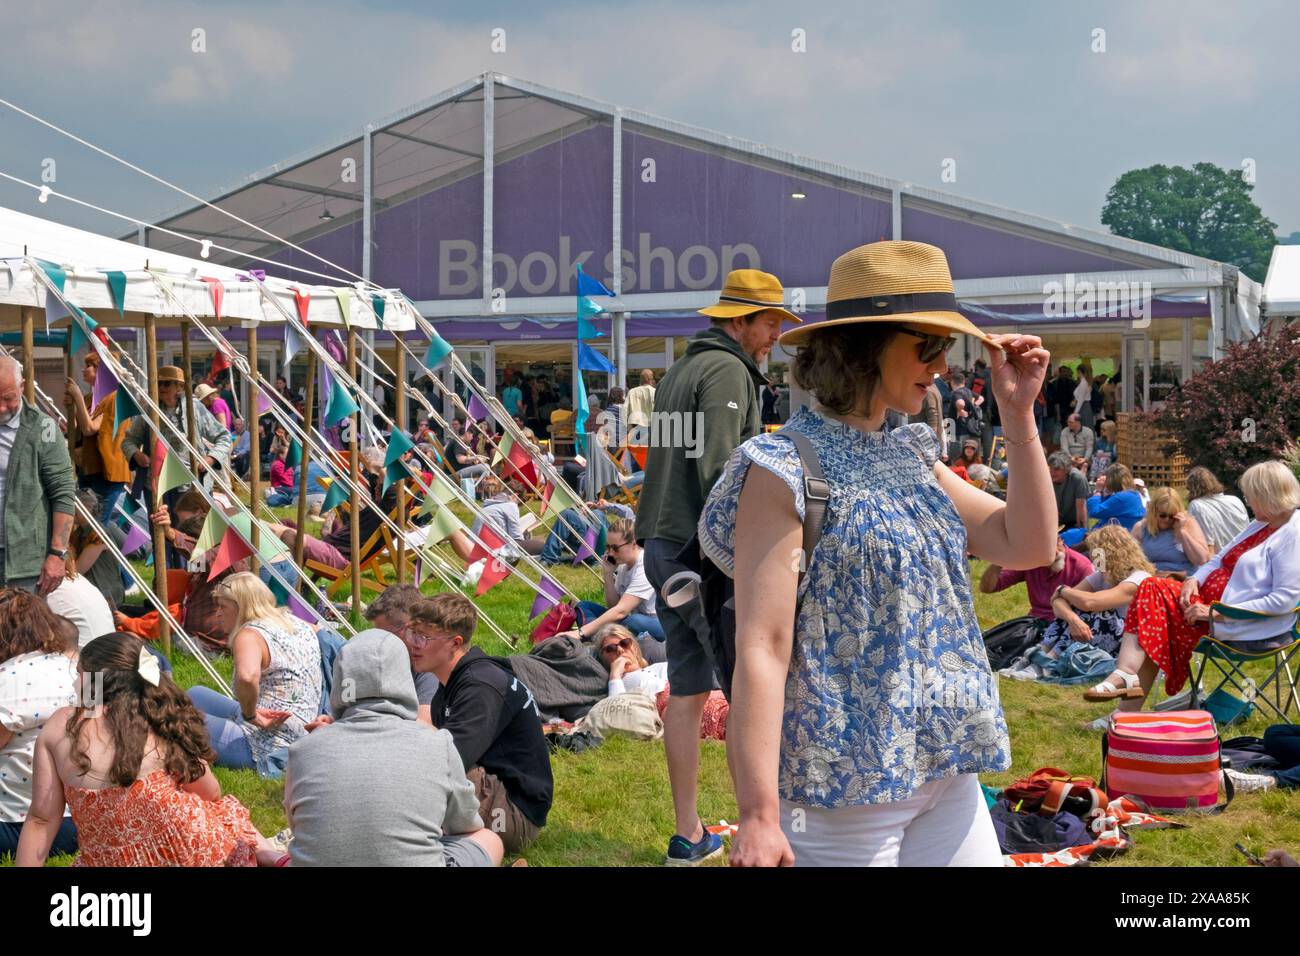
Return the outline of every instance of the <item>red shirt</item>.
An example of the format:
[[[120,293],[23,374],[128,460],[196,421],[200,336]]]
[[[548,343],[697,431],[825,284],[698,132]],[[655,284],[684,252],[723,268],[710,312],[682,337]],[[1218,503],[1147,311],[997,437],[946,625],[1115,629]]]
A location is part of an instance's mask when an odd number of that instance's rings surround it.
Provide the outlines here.
[[[1065,559],[1063,568],[1058,574],[1052,574],[1049,566],[1026,570],[1001,570],[993,590],[1001,591],[1022,581],[1026,583],[1031,609],[1031,616],[1050,621],[1055,617],[1051,607],[1052,594],[1060,584],[1073,587],[1094,571],[1094,567],[1089,559],[1079,552],[1067,547],[1064,553]]]

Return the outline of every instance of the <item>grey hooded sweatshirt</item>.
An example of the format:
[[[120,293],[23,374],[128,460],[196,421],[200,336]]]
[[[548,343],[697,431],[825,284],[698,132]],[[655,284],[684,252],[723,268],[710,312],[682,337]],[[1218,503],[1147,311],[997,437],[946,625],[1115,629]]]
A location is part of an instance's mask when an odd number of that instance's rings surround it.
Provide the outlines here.
[[[416,722],[418,704],[407,651],[399,638],[385,630],[369,629],[348,640],[335,661],[330,699],[334,722],[298,740],[290,747],[285,777],[284,806],[293,835],[290,850],[293,866],[444,866],[443,835],[469,832],[483,826],[473,785],[469,783],[451,734]]]

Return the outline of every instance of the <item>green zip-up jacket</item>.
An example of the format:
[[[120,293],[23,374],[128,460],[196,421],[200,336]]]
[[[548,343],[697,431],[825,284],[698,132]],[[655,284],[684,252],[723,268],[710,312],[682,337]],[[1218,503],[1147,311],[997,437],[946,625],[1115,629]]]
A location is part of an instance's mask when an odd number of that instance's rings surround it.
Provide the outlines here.
[[[656,390],[644,480],[636,522],[638,543],[655,537],[683,546],[693,535],[707,497],[735,447],[760,432],[759,392],[765,380],[757,365],[735,340],[719,329],[710,328],[693,335],[683,358],[671,366]]]
[[[52,419],[24,402],[6,473],[2,518],[5,524],[4,571],[7,579],[15,580],[40,576],[49,545],[53,513],[74,514],[76,483],[65,437]]]

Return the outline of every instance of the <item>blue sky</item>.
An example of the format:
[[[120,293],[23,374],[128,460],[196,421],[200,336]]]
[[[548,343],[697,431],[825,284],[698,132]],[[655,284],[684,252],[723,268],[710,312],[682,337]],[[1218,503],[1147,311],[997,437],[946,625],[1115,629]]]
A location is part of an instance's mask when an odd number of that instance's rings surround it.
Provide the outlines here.
[[[489,69],[888,176],[1084,226],[1097,227],[1106,189],[1126,170],[1159,162],[1188,165],[1203,160],[1234,168],[1255,161],[1256,200],[1284,235],[1300,228],[1300,189],[1296,188],[1300,127],[1294,120],[1300,75],[1291,46],[1300,27],[1300,6],[1285,0],[1066,3],[909,1],[900,3],[483,2],[435,3],[320,0],[257,3],[204,0],[0,0],[0,19],[11,42],[0,60],[0,95],[204,196],[289,156],[347,135],[369,122]],[[37,181],[45,158],[57,163],[57,188],[148,220],[175,209],[184,199],[0,107],[0,171]],[[31,192],[0,180],[0,204],[113,234],[127,231],[109,219],[55,202],[39,207]],[[490,52],[491,30],[506,30],[507,52]],[[195,28],[206,30],[207,53],[190,50]],[[956,183],[939,180],[945,159],[956,160]],[[790,50],[795,28],[806,32],[806,54]],[[1095,29],[1105,30],[1105,52],[1093,52]]]

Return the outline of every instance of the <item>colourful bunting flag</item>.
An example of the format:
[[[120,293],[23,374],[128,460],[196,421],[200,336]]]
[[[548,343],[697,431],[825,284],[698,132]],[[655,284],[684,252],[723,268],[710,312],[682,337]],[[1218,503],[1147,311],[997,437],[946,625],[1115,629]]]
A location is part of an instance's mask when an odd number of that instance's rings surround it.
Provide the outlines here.
[[[349,290],[341,288],[336,288],[334,292],[338,302],[344,325],[346,328],[350,329],[351,317],[351,294]]]
[[[125,318],[125,303],[126,277],[122,271],[106,271],[105,274],[111,297],[114,305],[118,311],[121,318]]]
[[[414,448],[414,443],[405,433],[395,426],[391,431],[388,440],[388,444],[384,462],[386,466],[391,465],[400,460],[403,456]]]
[[[381,295],[375,294],[371,294],[371,301],[372,308],[375,314],[379,329],[384,329],[384,317],[386,304],[384,299]]]
[[[211,581],[223,571],[253,554],[253,550],[236,532],[234,528],[227,527],[218,545],[217,552],[209,567],[208,580]]]
[[[449,504],[456,500],[456,492],[444,481],[440,480],[436,474],[424,499],[419,514],[425,516],[433,514],[440,506]]]
[[[99,403],[111,393],[119,388],[118,380],[108,363],[101,361],[97,369],[95,380],[92,390],[92,409],[98,407]]]
[[[193,478],[176,456],[169,451],[165,455],[158,477],[158,484],[155,492],[157,497],[161,497],[170,491],[192,482]]]
[[[614,296],[613,292],[597,279],[586,274],[583,270],[581,264],[577,264],[577,295],[582,296],[597,295]]]
[[[218,508],[211,508],[208,513],[199,535],[195,542],[193,553],[196,556],[204,554],[220,543],[228,524],[223,513]]]
[[[128,556],[150,542],[150,535],[143,529],[131,521],[127,530],[126,536],[119,548],[123,556]]]
[[[587,559],[595,556],[595,546],[597,538],[597,533],[596,528],[588,527],[582,536],[582,543],[577,552],[573,560],[574,565],[580,564]]]
[[[476,392],[471,394],[467,409],[470,418],[476,422],[484,420],[489,416],[490,412],[488,408],[479,398]]]
[[[441,506],[433,516],[431,521],[425,527],[427,532],[426,543],[433,544],[443,541],[455,532],[464,528],[463,524],[450,509]]]
[[[83,322],[92,333],[97,325],[91,317],[81,309],[74,306],[74,312],[82,321],[73,321],[69,324],[69,354],[75,356],[90,345],[82,326]]]
[[[303,349],[304,345],[303,338],[292,324],[287,321],[284,325],[284,344],[283,367],[287,370],[293,357]]]
[[[211,277],[201,276],[200,279],[208,285],[213,305],[213,313],[216,320],[221,320],[221,311],[224,294],[224,286],[220,279]]]
[[[333,480],[329,484],[324,502],[322,506],[321,513],[326,514],[332,511],[349,498],[349,494],[341,481]]]
[[[290,448],[286,455],[285,462],[286,467],[295,469],[302,463],[302,445],[298,440],[294,439],[291,443]]]
[[[510,565],[502,559],[495,557],[491,557],[487,561],[477,584],[476,596],[481,596],[505,578],[510,574]]]
[[[259,386],[256,404],[258,418],[271,410],[272,406],[272,401],[265,389]]]
[[[409,471],[406,464],[400,460],[386,466],[384,479],[381,494],[386,493],[389,487],[394,483],[409,477]]]
[[[332,381],[332,389],[324,420],[326,426],[336,426],[350,416],[358,412],[359,408],[342,383],[336,379]]]
[[[294,296],[298,316],[304,327],[309,327],[309,314],[311,297],[309,293],[305,293],[299,287],[294,287],[292,291]]]
[[[493,467],[501,463],[508,455],[514,444],[513,439],[509,433],[505,433],[498,443],[491,461]]]
[[[142,414],[141,410],[135,401],[124,388],[119,387],[116,392],[114,407],[114,419],[113,432],[115,437],[122,424],[131,418]]]
[[[590,411],[585,385],[582,375],[577,374],[577,382],[578,398],[574,421],[575,425],[575,436],[580,439],[585,434],[586,424]]]
[[[431,330],[432,337],[424,356],[423,363],[426,369],[431,372],[437,369],[453,351],[453,347],[442,338],[436,330]]]
[[[499,549],[503,546],[504,542],[489,524],[483,523],[477,533],[478,541],[473,543],[470,555],[467,561],[467,565],[471,565],[477,561],[484,558],[491,559]]]
[[[563,592],[557,583],[548,577],[543,577],[538,583],[538,593],[529,612],[529,620],[535,618],[552,606],[558,603],[563,596]]]

